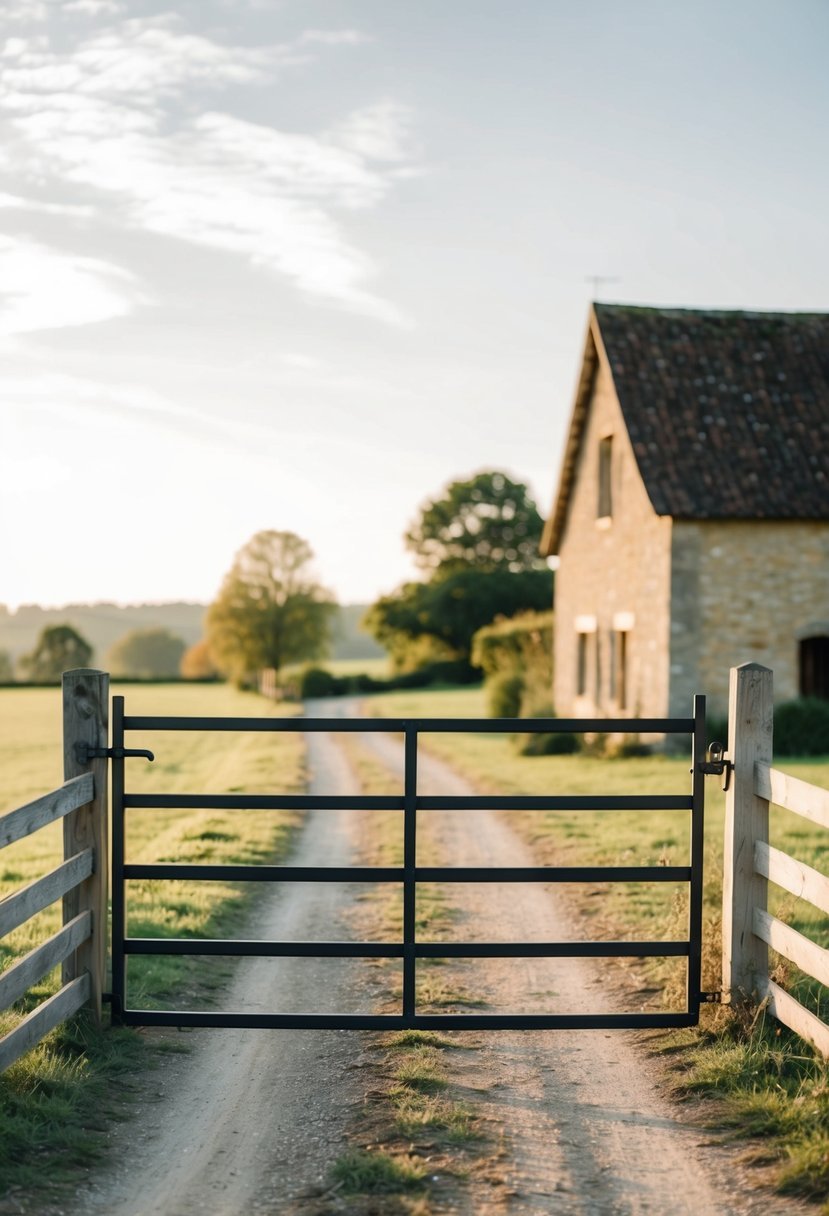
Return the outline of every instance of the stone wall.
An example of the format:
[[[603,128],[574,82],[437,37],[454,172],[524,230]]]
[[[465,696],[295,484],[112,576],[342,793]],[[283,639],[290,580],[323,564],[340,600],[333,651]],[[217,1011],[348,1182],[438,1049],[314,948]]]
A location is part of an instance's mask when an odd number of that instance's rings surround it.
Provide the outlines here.
[[[675,521],[673,526],[671,658],[671,713],[685,713],[693,691],[706,692],[711,713],[723,714],[727,711],[729,668],[747,661],[759,662],[773,670],[776,702],[799,696],[798,640],[813,633],[829,633],[829,523],[794,521]]]
[[[554,702],[558,715],[664,716],[668,711],[669,625],[671,534],[671,519],[655,515],[637,467],[609,372],[602,358],[595,379],[569,509],[559,549],[559,567],[556,576],[556,601]],[[622,628],[627,630],[627,697],[623,710],[612,691],[611,670],[613,638]],[[612,434],[611,476],[613,505],[610,518],[598,518],[600,440]],[[577,694],[578,631],[588,629],[586,695]]]

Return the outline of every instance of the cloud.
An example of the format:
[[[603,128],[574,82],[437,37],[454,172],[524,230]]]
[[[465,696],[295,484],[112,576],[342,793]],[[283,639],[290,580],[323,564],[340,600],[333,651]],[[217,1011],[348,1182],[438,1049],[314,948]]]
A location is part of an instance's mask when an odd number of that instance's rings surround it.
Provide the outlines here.
[[[361,45],[373,41],[371,37],[360,31],[351,29],[343,30],[330,30],[308,29],[301,34],[298,40],[301,44],[315,43],[325,45]]]
[[[392,101],[386,100],[354,112],[334,128],[331,135],[345,150],[366,161],[374,161],[400,163],[406,162],[410,158],[409,133],[411,114],[407,108]]]
[[[64,3],[63,12],[72,14],[76,13],[92,17],[104,15],[108,16],[121,14],[124,10],[123,5],[116,0],[68,0]]]
[[[379,206],[399,178],[413,171],[408,150],[410,113],[390,100],[362,108],[315,135],[291,132],[252,122],[217,106],[193,109],[192,98],[235,87],[265,84],[283,67],[307,61],[312,44],[353,44],[366,40],[357,30],[308,30],[292,43],[249,47],[228,45],[183,30],[176,16],[147,20],[133,18],[105,28],[67,52],[58,52],[41,36],[8,38],[0,58],[0,120],[5,115],[0,169],[13,174],[15,197],[28,187],[35,196],[34,208],[44,208],[43,194],[61,198],[55,206],[88,209],[111,225],[154,233],[202,247],[234,253],[254,266],[290,281],[305,294],[397,326],[405,322],[395,307],[369,289],[378,267],[350,240],[339,213]],[[74,0],[86,9],[100,0]]]
[[[45,429],[52,435],[57,427],[70,427],[79,434],[108,432],[110,438],[130,447],[135,443],[158,444],[160,432],[187,443],[211,448],[218,454],[242,453],[264,457],[270,450],[283,450],[285,436],[284,425],[269,413],[261,421],[240,416],[238,409],[214,412],[178,403],[149,386],[129,381],[100,382],[69,374],[31,371],[27,374],[8,374],[3,378],[4,422],[11,421],[21,432],[28,427]]]
[[[179,31],[177,18],[166,16],[150,21],[133,17],[86,40],[74,51],[64,55],[56,53],[40,39],[8,39],[5,45],[6,66],[2,70],[3,87],[11,93],[43,100],[51,93],[71,91],[78,94],[153,103],[178,95],[195,82],[209,82],[212,86],[265,80],[274,66],[296,62],[297,54],[293,48],[276,46],[260,47],[224,46],[202,36]]]
[[[49,11],[47,4],[42,0],[4,0],[0,13],[0,20],[11,23],[25,22],[27,23],[44,22],[48,19]]]
[[[141,297],[133,277],[119,267],[100,260],[63,253],[32,241],[0,237],[0,334],[9,335],[44,329],[83,325],[125,315]]]
[[[25,211],[51,215],[70,216],[80,218],[93,218],[95,213],[93,208],[89,206],[47,202],[8,193],[0,191],[0,209]]]

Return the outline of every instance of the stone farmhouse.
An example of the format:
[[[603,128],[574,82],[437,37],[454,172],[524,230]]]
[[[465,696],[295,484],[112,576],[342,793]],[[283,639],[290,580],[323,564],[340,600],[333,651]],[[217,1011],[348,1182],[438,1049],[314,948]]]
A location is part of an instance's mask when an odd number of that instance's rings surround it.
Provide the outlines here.
[[[729,667],[748,660],[772,667],[778,701],[806,694],[829,699],[829,315],[670,310],[597,304],[591,309],[580,375],[555,503],[542,540],[545,555],[557,555],[554,704],[561,716],[687,716],[695,691],[708,694],[709,713],[726,713]]]

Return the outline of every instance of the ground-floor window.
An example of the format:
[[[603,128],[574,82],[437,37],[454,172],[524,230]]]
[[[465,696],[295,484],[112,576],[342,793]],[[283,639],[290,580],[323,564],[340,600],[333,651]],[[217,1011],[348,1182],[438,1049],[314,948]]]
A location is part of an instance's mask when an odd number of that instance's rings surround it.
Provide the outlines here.
[[[829,635],[801,638],[799,645],[799,675],[800,695],[806,697],[816,697],[829,700]]]
[[[628,632],[624,630],[613,630],[610,634],[610,697],[618,709],[623,710],[627,708],[628,700]]]
[[[620,631],[617,635],[616,655],[617,659],[616,694],[617,703],[620,709],[626,709],[628,704],[628,632]]]
[[[577,633],[577,672],[576,687],[577,695],[583,696],[587,693],[588,645],[588,640],[593,635],[583,632]]]

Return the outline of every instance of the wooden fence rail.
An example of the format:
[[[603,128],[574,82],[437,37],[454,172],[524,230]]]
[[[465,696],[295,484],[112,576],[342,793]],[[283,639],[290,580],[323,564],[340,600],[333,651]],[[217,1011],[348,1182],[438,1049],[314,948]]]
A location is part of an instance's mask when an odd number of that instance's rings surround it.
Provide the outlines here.
[[[829,915],[829,877],[768,844],[769,808],[772,803],[829,830],[829,792],[772,768],[772,734],[773,672],[756,664],[747,664],[731,670],[729,733],[734,774],[726,798],[725,862],[723,892],[723,998],[731,1001],[753,996],[766,1001],[770,1014],[829,1056],[829,1026],[774,982],[769,975],[769,948],[796,965],[803,972],[829,988],[829,951],[772,915],[768,909],[768,881]]]
[[[107,918],[107,757],[86,760],[86,748],[107,750],[109,678],[104,672],[81,670],[65,673],[63,680],[64,785],[0,817],[0,848],[6,847],[57,821],[63,820],[64,861],[54,869],[0,901],[0,936],[7,934],[62,898],[63,902],[63,927],[0,974],[0,1010],[6,1010],[58,965],[62,963],[62,987],[0,1039],[0,1072],[9,1066],[59,1024],[87,1004],[100,1021],[105,965]]]

